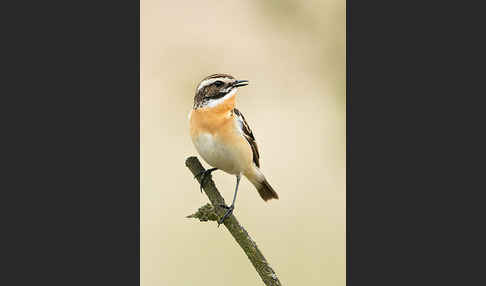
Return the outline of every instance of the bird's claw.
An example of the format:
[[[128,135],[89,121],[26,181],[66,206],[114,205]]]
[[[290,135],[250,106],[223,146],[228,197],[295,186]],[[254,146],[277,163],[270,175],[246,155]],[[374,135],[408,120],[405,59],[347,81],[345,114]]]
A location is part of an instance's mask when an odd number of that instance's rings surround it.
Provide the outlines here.
[[[227,209],[226,213],[224,215],[218,222],[218,228],[219,226],[219,225],[223,223],[226,218],[231,215],[234,209],[234,205],[229,206],[229,207],[225,205],[221,204],[220,207]]]
[[[209,175],[214,171],[218,169],[216,168],[211,168],[213,169],[208,169],[201,172],[194,176],[195,180],[196,179],[199,177],[201,177],[200,188],[201,194],[203,190],[203,185],[208,176]]]

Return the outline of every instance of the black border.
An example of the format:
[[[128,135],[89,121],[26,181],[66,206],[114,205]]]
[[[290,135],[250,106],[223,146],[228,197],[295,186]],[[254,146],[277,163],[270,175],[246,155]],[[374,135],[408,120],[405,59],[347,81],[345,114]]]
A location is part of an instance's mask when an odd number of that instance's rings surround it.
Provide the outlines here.
[[[47,284],[52,285],[136,285],[140,283],[140,126],[140,1],[125,1],[69,2],[7,3],[2,11],[11,18],[3,18],[8,31],[1,36],[5,49],[3,67],[7,73],[2,85],[5,102],[4,122],[10,127],[3,129],[3,141],[8,144],[3,162],[9,168],[2,181],[9,186],[2,188],[5,194],[2,200],[6,205],[4,218],[8,220],[2,231],[6,250],[3,254],[5,280],[11,280],[17,285]]]
[[[479,43],[484,23],[478,26],[482,10],[469,4],[445,3],[435,5],[428,1],[413,2],[357,1],[347,0],[347,10],[347,202],[347,285],[455,285],[484,284],[484,276],[478,269],[484,256],[484,238],[477,226],[484,224],[475,211],[483,208],[477,188],[484,189],[481,175],[472,175],[485,168],[475,165],[483,161],[479,155],[486,144],[477,130],[484,130],[484,120],[478,120],[478,114],[485,114],[477,94],[484,94],[483,80],[478,80],[478,75],[484,75],[484,44]]]

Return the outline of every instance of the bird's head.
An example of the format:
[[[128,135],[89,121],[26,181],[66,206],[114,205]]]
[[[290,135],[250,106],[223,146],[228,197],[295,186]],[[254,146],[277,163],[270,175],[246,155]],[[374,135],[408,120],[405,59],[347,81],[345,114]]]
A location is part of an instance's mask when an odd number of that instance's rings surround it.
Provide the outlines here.
[[[215,107],[222,103],[231,98],[235,95],[237,88],[248,85],[248,80],[237,80],[232,76],[228,74],[214,74],[209,76],[208,76],[201,81],[197,87],[195,94],[194,101],[194,109],[203,108],[210,108]]]

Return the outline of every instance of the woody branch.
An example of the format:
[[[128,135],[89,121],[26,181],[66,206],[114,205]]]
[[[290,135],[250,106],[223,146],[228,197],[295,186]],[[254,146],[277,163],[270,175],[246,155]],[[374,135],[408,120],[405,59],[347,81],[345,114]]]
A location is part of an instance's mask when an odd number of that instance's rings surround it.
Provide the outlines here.
[[[243,227],[239,223],[235,216],[232,214],[224,220],[224,225],[228,230],[243,250],[260,276],[264,283],[269,286],[274,286],[281,285],[281,283],[273,269],[272,269],[254,241]],[[220,194],[213,181],[210,175],[204,181],[203,188],[211,203],[203,206],[194,214],[187,217],[190,218],[196,218],[202,221],[216,221],[223,216],[226,210],[220,207],[220,205],[226,205],[224,199]],[[196,156],[187,158],[185,163],[194,176],[205,170]],[[201,175],[197,177],[200,184],[201,182]]]

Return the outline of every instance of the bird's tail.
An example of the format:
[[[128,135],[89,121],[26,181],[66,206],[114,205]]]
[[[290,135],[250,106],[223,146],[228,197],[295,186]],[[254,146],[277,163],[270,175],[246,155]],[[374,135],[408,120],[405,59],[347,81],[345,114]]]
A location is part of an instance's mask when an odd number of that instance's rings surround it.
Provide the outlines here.
[[[256,188],[261,197],[264,201],[267,201],[271,199],[279,199],[278,195],[268,182],[265,177],[261,172],[258,167],[254,166],[252,167],[250,171],[244,173],[244,174],[247,178]]]

